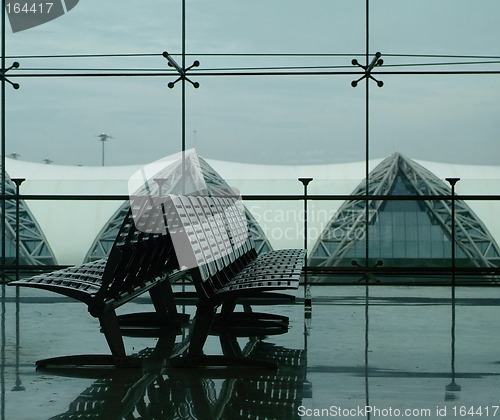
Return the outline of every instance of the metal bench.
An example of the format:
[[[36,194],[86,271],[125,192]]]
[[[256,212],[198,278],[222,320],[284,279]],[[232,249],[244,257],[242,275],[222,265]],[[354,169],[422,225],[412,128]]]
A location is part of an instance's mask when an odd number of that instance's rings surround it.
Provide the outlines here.
[[[168,195],[165,202],[166,220],[178,260],[179,266],[188,268],[199,296],[189,349],[185,354],[171,359],[171,365],[179,367],[207,366],[250,365],[276,367],[273,363],[256,361],[241,357],[231,358],[224,356],[203,356],[203,348],[216,316],[217,309],[221,306],[222,325],[231,319],[238,298],[257,291],[262,292],[298,288],[299,280],[305,261],[305,251],[300,249],[289,249],[272,251],[258,256],[248,232],[248,228],[242,203],[237,197],[182,196]]]
[[[123,222],[107,258],[73,267],[12,282],[8,285],[29,287],[52,291],[80,301],[86,304],[91,315],[99,319],[101,328],[111,351],[111,355],[83,355],[65,356],[39,360],[35,363],[40,367],[51,365],[106,365],[129,366],[138,364],[138,359],[127,357],[123,339],[123,324],[142,324],[150,319],[161,320],[161,326],[179,326],[179,321],[186,318],[177,313],[170,283],[166,279],[179,273],[178,267],[170,235],[159,233],[161,229],[155,229],[155,224],[164,222],[161,206],[148,206],[145,200],[131,200],[131,207]],[[116,315],[116,309],[145,292],[149,292],[156,313],[131,314],[120,317]],[[139,219],[134,219],[132,209],[143,216]],[[142,212],[136,206],[143,206]]]

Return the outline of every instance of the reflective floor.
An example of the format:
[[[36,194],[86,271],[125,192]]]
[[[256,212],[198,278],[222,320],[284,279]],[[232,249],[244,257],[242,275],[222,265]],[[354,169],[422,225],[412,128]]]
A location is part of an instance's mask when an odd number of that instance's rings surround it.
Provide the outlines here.
[[[159,419],[191,418],[206,419],[270,418],[278,419],[332,417],[357,418],[403,417],[408,418],[500,418],[500,288],[458,288],[453,305],[450,289],[442,287],[317,286],[312,289],[313,303],[311,319],[305,318],[300,289],[296,303],[256,307],[255,309],[290,316],[288,333],[256,338],[212,336],[206,346],[206,353],[221,354],[221,343],[238,344],[243,352],[253,357],[278,361],[280,367],[277,371],[253,369],[206,370],[172,369],[165,363],[170,353],[182,351],[187,331],[164,335],[162,339],[126,337],[127,350],[146,359],[143,368],[110,370],[37,371],[34,364],[37,359],[68,354],[107,353],[107,346],[95,319],[89,316],[84,305],[49,293],[2,286],[1,399],[0,419],[94,418]],[[147,310],[148,302],[144,299],[125,305],[126,312]],[[194,307],[187,306],[178,308],[192,314]]]

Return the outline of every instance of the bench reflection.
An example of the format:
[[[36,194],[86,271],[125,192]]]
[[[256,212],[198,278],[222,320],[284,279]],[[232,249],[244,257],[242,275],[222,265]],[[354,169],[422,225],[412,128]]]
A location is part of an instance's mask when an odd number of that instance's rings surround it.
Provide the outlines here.
[[[52,418],[57,419],[92,418],[109,418],[188,419],[251,418],[295,418],[302,400],[306,371],[305,350],[291,349],[250,337],[241,350],[247,356],[277,362],[280,367],[276,370],[247,368],[197,369],[174,368],[164,364],[169,359],[168,345],[164,345],[162,349],[144,349],[137,356],[146,359],[142,369],[114,369],[98,379],[81,393],[69,406],[67,411]],[[179,351],[186,343],[180,342],[171,347],[172,354]],[[236,346],[236,338],[224,334],[221,340],[233,342],[232,347]]]

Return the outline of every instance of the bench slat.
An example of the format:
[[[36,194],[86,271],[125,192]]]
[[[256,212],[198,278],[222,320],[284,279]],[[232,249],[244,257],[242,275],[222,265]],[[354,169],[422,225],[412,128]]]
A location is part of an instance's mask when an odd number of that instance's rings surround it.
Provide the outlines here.
[[[53,291],[78,300],[88,303],[99,290],[102,284],[102,276],[106,265],[107,259],[101,259],[96,261],[84,264],[78,267],[71,267],[61,270],[49,273],[41,274],[33,277],[12,282],[9,285],[23,286]]]

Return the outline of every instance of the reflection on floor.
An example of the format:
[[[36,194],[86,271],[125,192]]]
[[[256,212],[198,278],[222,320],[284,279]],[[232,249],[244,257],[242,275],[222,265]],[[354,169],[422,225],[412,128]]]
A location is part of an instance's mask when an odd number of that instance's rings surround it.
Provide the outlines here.
[[[168,356],[184,351],[188,330],[167,331],[159,338],[127,337],[128,350],[145,360],[142,368],[120,369],[35,370],[34,360],[58,354],[103,353],[107,347],[96,323],[79,304],[50,294],[2,287],[1,314],[1,400],[0,419],[69,419],[78,418],[135,419],[285,419],[318,417],[377,418],[396,416],[411,418],[477,418],[479,411],[500,417],[498,394],[500,375],[500,333],[497,326],[500,313],[500,288],[458,288],[453,302],[448,288],[358,286],[350,287],[318,286],[313,289],[312,318],[305,317],[300,290],[295,304],[280,304],[258,309],[289,316],[291,324],[287,333],[260,337],[237,337],[229,333],[213,335],[207,344],[207,351],[217,354],[228,348],[254,358],[279,362],[279,369],[197,369],[173,368],[168,365]],[[143,311],[148,301],[141,300],[129,306],[128,310]],[[193,313],[194,307],[186,306],[178,309]]]
[[[170,369],[159,366],[128,372],[123,369],[116,370],[108,376],[97,380],[87,388],[69,405],[69,410],[52,418],[57,419],[90,418],[128,418],[163,419],[189,418],[200,419],[228,418],[294,418],[298,410],[298,406],[301,401],[305,369],[303,351],[299,350],[292,350],[257,341],[252,345],[252,352],[259,357],[270,358],[282,362],[282,367],[276,372],[257,371],[245,369],[211,372],[181,369]]]

